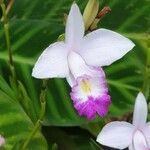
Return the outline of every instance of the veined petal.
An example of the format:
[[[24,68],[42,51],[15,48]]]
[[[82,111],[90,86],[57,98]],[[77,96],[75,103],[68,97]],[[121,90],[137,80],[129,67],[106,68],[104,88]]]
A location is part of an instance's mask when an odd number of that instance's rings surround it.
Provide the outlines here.
[[[85,60],[85,61],[88,65],[97,66],[105,66],[109,65],[115,61],[121,58],[134,47],[134,43],[128,39],[121,35],[117,33],[110,30],[104,29],[99,29],[97,30],[92,32],[86,35],[83,40],[80,50],[78,52]]]
[[[105,79],[101,77],[93,77],[85,75],[81,77],[78,77],[76,81],[77,81],[76,85],[74,85],[70,94],[74,104],[74,106],[78,112],[81,116],[85,116],[89,119],[93,119],[97,116],[95,115],[98,114],[102,117],[103,117],[107,114],[109,106],[111,102],[110,97],[108,94],[108,90]],[[102,70],[98,70],[99,74],[102,72],[103,75],[103,71]]]
[[[5,140],[0,134],[0,147],[4,145],[5,144]]]
[[[134,143],[134,149],[137,150],[148,150],[148,147],[146,143],[146,140],[143,134],[141,134],[143,133],[139,131],[139,130],[137,130],[134,135],[133,141]]]
[[[133,118],[133,124],[138,127],[141,127],[146,123],[148,110],[147,105],[146,99],[145,99],[144,95],[140,92],[137,97],[136,100],[134,109]]]
[[[39,58],[35,65],[33,69],[32,75],[33,77],[42,79],[43,78],[48,78],[59,77],[63,78],[67,76],[68,76],[69,72],[68,66],[67,57],[68,52],[64,43],[62,42],[57,42],[51,45],[47,48],[44,51]]]
[[[132,142],[132,138],[134,130],[133,124],[132,126],[130,123],[124,122],[115,121],[115,122],[108,123],[102,130],[99,134],[97,138],[97,142],[98,142],[103,145],[114,148],[123,149],[129,147],[129,144],[130,146]]]
[[[68,64],[71,72],[75,79],[81,76],[86,75],[93,76],[97,76],[98,74],[96,73],[98,72],[94,70],[96,69],[93,69],[87,65],[83,59],[78,53],[74,52],[70,52],[68,56]],[[99,74],[99,76],[100,75],[102,74]]]
[[[84,25],[83,18],[80,11],[78,6],[76,6],[78,5],[74,3],[72,6],[68,16],[67,22],[66,24],[65,39],[66,44],[68,45],[70,49],[77,49],[80,44],[82,37],[83,39],[84,33]]]

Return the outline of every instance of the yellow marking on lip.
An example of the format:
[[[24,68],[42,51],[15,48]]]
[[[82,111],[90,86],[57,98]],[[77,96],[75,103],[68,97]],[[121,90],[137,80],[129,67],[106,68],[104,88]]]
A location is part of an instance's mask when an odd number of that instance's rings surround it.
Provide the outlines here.
[[[91,86],[89,82],[90,81],[84,80],[81,82],[81,90],[82,88],[83,92],[88,93],[91,91]]]

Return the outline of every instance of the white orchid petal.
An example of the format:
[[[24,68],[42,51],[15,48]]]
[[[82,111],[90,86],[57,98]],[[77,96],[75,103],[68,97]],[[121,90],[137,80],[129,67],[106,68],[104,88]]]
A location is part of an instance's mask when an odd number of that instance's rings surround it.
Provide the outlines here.
[[[32,75],[33,77],[42,79],[43,78],[61,77],[66,77],[68,75],[69,71],[67,61],[67,52],[65,44],[62,42],[57,42],[51,45],[47,48],[44,51],[39,58],[35,65],[33,69]]]
[[[76,49],[80,44],[82,37],[83,39],[84,33],[84,25],[83,18],[79,9],[77,5],[77,4],[74,3],[72,6],[70,11],[68,17],[66,25],[65,37],[65,41],[69,47],[69,48],[73,49],[71,48],[75,48]]]
[[[134,147],[133,143],[129,146],[129,150],[135,150]]]
[[[75,85],[76,82],[74,77],[73,77],[72,73],[68,73],[70,74],[66,77],[68,83],[71,87]]]
[[[139,127],[144,125],[146,123],[148,110],[147,105],[146,99],[145,99],[144,95],[140,92],[137,97],[136,100],[134,110],[133,119],[133,123],[134,125]]]
[[[133,132],[134,131],[133,127],[130,123],[124,122],[115,121],[115,122],[108,123],[102,130],[99,134],[97,138],[97,142],[98,142],[103,145],[114,148],[123,149],[129,147],[129,146],[132,142],[132,138]]]
[[[143,133],[137,130],[134,135],[133,142],[134,142],[134,146],[135,150],[147,150],[147,146],[145,138],[143,134],[141,134]]]
[[[134,47],[134,43],[128,39],[121,35],[117,33],[110,30],[104,29],[99,29],[97,30],[92,32],[88,34],[84,37],[83,42],[81,46],[81,50],[79,52],[80,54],[85,60],[88,65],[97,66],[104,66],[109,65],[122,57]]]
[[[75,78],[76,80],[76,78],[81,76],[84,75],[89,75],[90,77],[90,75],[94,76],[92,75],[97,74],[97,71],[96,71],[92,69],[88,66],[87,66],[85,62],[81,56],[75,52],[70,52],[68,56],[68,61],[69,67],[71,72]]]

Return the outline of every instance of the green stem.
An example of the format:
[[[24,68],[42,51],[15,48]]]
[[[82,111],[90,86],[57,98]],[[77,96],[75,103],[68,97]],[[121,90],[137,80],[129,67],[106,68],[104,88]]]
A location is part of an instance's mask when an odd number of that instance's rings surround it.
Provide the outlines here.
[[[0,7],[3,2],[3,0],[0,0]]]
[[[144,78],[143,86],[142,91],[144,94],[147,100],[149,98],[150,90],[150,48],[148,48],[147,51],[147,60],[145,69]]]
[[[47,89],[48,80],[44,79],[46,80],[43,80],[41,93],[40,96],[41,110],[39,117],[40,120],[42,120],[44,116],[45,112],[46,101],[45,100]]]
[[[9,0],[9,3],[8,4],[5,12],[6,16],[7,16],[13,5],[14,1],[15,0]],[[1,21],[3,22],[4,21],[4,17],[2,15]],[[4,1],[2,0],[1,0],[0,4]]]
[[[16,80],[16,75],[14,65],[12,54],[11,45],[10,39],[9,28],[9,24],[6,11],[6,7],[3,1],[2,1],[1,5],[2,11],[3,17],[2,15],[3,18],[4,30],[6,42],[8,52],[9,60],[9,65],[12,76],[15,82]]]
[[[47,84],[48,80],[43,80],[42,89],[41,90],[40,97],[41,109],[38,120],[37,121],[31,133],[28,137],[26,141],[24,143],[22,147],[22,150],[25,150],[32,139],[37,132],[38,131],[39,131],[41,127],[41,123],[44,117],[46,106],[46,102],[45,97],[46,99]]]
[[[38,120],[35,125],[31,133],[23,145],[22,150],[26,150],[26,149],[32,138],[33,136],[34,138],[34,136],[41,126],[41,122],[42,121]]]

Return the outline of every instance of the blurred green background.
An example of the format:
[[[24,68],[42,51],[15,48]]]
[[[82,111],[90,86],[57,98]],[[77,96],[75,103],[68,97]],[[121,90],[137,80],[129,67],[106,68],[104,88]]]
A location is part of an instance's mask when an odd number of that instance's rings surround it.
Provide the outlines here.
[[[94,121],[89,121],[83,117],[79,117],[73,107],[72,102],[69,96],[70,89],[65,80],[61,79],[50,79],[48,85],[46,115],[45,114],[42,130],[42,134],[39,131],[29,144],[27,149],[32,150],[34,149],[39,150],[55,149],[66,150],[94,150],[101,149],[99,145],[95,142],[95,139],[102,127],[107,121],[112,120],[126,119],[132,112],[136,95],[141,88],[143,83],[147,51],[150,47],[150,0],[101,0],[100,9],[107,5],[113,10],[103,18],[99,24],[99,28],[105,28],[116,31],[132,40],[136,44],[135,48],[120,60],[108,67],[104,67],[109,87],[110,93],[112,97],[112,104],[108,116],[104,119],[97,117]],[[39,97],[42,81],[32,78],[31,74],[33,66],[42,51],[52,43],[56,41],[59,35],[64,33],[65,27],[63,23],[64,18],[64,14],[69,12],[73,0],[15,0],[9,15],[10,31],[11,45],[18,79],[20,80],[23,91],[23,97],[26,102],[27,100],[28,110],[24,109],[22,102],[18,102],[16,99],[16,92],[9,81],[10,72],[8,66],[8,53],[6,47],[3,25],[0,21],[0,134],[6,138],[6,144],[4,149],[8,150],[11,149],[17,150],[20,144],[28,137],[32,130],[37,119],[40,108]],[[76,0],[82,12],[87,4],[88,0]]]

